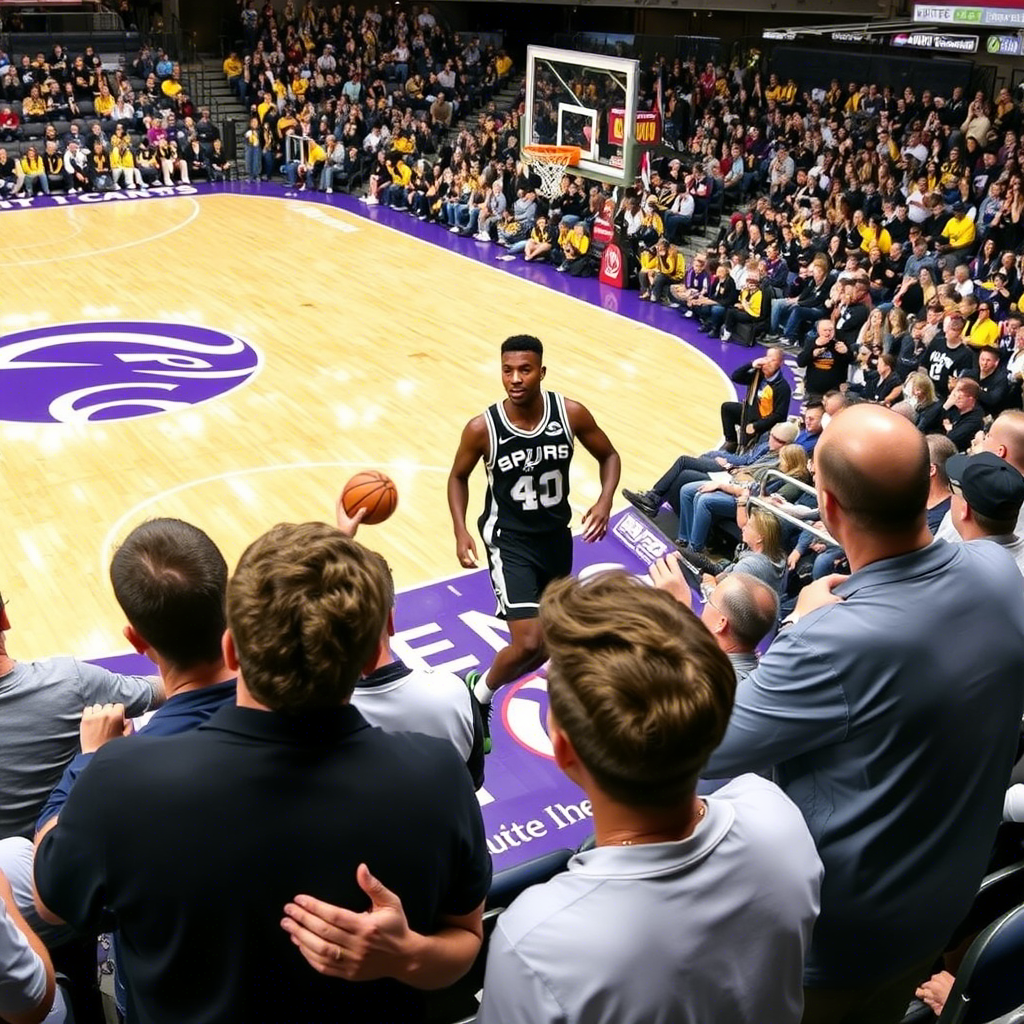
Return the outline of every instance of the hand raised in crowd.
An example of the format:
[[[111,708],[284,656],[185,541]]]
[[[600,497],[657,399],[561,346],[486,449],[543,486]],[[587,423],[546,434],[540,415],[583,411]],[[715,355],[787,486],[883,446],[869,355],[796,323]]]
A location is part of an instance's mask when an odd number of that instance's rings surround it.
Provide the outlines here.
[[[672,552],[663,557],[656,560],[649,568],[649,578],[655,588],[667,592],[680,603],[692,610],[692,591],[681,570],[679,553]]]
[[[133,732],[132,722],[125,719],[125,706],[121,703],[88,705],[83,711],[80,727],[80,745],[83,753],[94,753],[110,740],[129,735]]]

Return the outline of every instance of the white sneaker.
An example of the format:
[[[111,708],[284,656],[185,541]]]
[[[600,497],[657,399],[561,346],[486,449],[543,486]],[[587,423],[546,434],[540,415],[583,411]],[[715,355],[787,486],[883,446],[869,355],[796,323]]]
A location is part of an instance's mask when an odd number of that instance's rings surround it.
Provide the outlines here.
[[[364,204],[368,202],[369,196],[361,196],[357,198],[359,202]]]
[[[68,189],[68,193],[71,194],[76,194],[78,193],[78,189],[74,187],[72,187]]]
[[[457,226],[453,226],[449,228],[449,232],[452,233],[456,233],[456,234],[460,232],[460,228]]]
[[[366,198],[366,204],[370,206],[375,206],[380,205],[379,200],[371,196]]]
[[[727,341],[731,339],[731,332],[723,328],[720,335],[720,340]]]
[[[328,187],[324,190],[326,194],[333,194],[334,191],[333,187]]]
[[[692,310],[691,309],[687,309],[684,313],[684,317],[689,318],[693,318],[694,314]]]
[[[476,240],[490,242],[490,237],[487,232],[478,232],[474,237]]]

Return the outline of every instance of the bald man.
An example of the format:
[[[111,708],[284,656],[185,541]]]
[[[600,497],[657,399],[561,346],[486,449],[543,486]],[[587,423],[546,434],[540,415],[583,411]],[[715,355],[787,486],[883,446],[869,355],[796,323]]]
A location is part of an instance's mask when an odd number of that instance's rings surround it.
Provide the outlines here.
[[[1024,474],[1024,410],[1007,410],[1000,414],[993,423],[989,430],[980,440],[976,438],[976,450],[991,452],[1008,462],[1020,472]],[[955,526],[950,513],[947,511],[936,532],[935,537],[952,543],[958,542],[962,539]],[[1020,536],[1024,536],[1024,507],[1017,518],[1015,533]]]
[[[776,591],[759,579],[745,572],[736,572],[725,575],[705,598],[700,617],[732,664],[738,681],[744,679],[758,664],[756,648],[777,625],[780,605]],[[666,591],[692,611],[692,592],[679,566],[679,556],[674,553],[655,561],[648,573],[654,586]]]
[[[740,683],[727,734],[705,768],[707,777],[725,777],[775,764],[777,781],[803,812],[825,867],[822,906],[805,969],[805,1024],[885,1024],[900,1021],[910,997],[971,903],[984,872],[999,820],[1024,708],[1024,592],[1015,563],[1005,550],[991,544],[933,544],[926,522],[930,462],[924,438],[908,420],[880,406],[859,404],[840,411],[823,434],[815,453],[818,505],[824,525],[846,551],[852,575],[824,577],[803,590],[794,611],[752,673]]]

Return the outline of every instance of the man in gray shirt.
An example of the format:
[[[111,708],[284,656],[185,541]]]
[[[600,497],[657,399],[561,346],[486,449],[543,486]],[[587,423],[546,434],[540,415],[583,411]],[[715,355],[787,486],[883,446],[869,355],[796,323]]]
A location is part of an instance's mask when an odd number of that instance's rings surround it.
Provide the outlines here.
[[[732,664],[738,682],[751,673],[758,664],[757,647],[775,627],[778,621],[780,603],[776,591],[761,580],[745,572],[735,572],[724,576],[705,597],[700,617]],[[648,573],[654,586],[669,593],[692,611],[692,591],[680,568],[678,555],[670,555],[655,561]]]
[[[726,729],[735,685],[733,668],[708,631],[677,600],[622,573],[606,573],[585,583],[561,580],[546,589],[539,612],[549,650],[549,729],[556,764],[585,791],[593,809],[596,846],[572,858],[566,872],[523,893],[499,918],[490,945],[478,1024],[554,1024],[568,1021],[607,1024],[665,1021],[674,1024],[798,1024],[802,1016],[802,965],[817,910],[822,868],[800,813],[772,782],[752,776],[735,779],[710,797],[698,798],[694,790],[701,766]]]
[[[860,404],[835,415],[815,450],[816,480],[822,521],[847,553],[853,575],[824,577],[803,591],[793,614],[753,672],[739,684],[733,715],[723,742],[709,760],[706,775],[716,778],[774,763],[777,781],[803,812],[825,868],[821,915],[815,930],[805,974],[808,1001],[803,1024],[847,1024],[852,1021],[899,1022],[911,995],[971,903],[984,872],[1001,813],[1024,706],[1024,589],[1013,559],[996,545],[932,543],[924,515],[929,487],[928,451],[923,437],[907,419],[878,406]]]
[[[163,702],[163,690],[157,678],[121,675],[66,656],[18,663],[6,653],[6,631],[12,628],[0,597],[0,838],[33,835],[36,819],[48,795],[79,748],[79,722],[85,705],[123,703],[129,716],[137,716]]]

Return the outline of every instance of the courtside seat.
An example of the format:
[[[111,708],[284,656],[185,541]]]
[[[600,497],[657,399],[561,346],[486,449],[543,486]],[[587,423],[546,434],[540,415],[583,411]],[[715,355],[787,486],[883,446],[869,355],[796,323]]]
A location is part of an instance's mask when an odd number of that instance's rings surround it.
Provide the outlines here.
[[[1001,917],[982,932],[972,944],[961,964],[938,1024],[992,1024],[998,1020],[1014,1019],[1024,1007],[1024,903]]]
[[[763,284],[760,289],[761,295],[761,308],[762,314],[759,320],[751,323],[738,324],[733,333],[733,338],[737,343],[752,347],[756,342],[759,336],[767,331],[770,325],[772,290],[769,285]]]
[[[23,105],[21,99],[17,100],[14,100],[9,103],[10,109],[20,117],[23,115]]]
[[[1010,910],[1024,904],[1024,859],[989,873],[983,880],[970,910],[958,927],[947,945],[948,950],[955,951]],[[901,1024],[920,1024],[924,1022],[935,1021],[935,1017],[923,1002],[916,1000],[909,1007]],[[1024,956],[1020,972],[1024,975]],[[1024,1003],[1023,995],[1020,1003]]]
[[[92,100],[83,100],[78,101],[79,110],[82,117],[90,117],[94,116],[95,112],[94,104]]]
[[[42,138],[45,131],[46,125],[41,122],[22,124],[22,138],[30,140],[37,140]]]
[[[60,120],[52,122],[59,138],[63,143],[63,138],[70,130],[70,122],[65,120]]]

